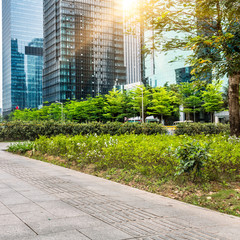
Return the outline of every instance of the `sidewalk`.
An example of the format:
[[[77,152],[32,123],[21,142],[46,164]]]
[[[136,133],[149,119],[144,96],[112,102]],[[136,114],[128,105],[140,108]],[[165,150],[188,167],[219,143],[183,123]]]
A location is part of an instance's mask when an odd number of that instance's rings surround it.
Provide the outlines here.
[[[184,203],[106,180],[42,162],[1,151],[6,147],[6,143],[0,143],[0,240],[60,240],[64,239],[75,240],[127,240],[136,239],[140,240],[185,239],[193,240],[240,239],[240,218],[223,214]]]

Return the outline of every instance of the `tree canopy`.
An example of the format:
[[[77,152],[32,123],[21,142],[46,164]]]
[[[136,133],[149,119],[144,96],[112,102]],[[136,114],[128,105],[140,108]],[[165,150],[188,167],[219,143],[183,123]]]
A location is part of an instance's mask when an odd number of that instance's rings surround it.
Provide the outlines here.
[[[142,11],[141,21],[147,29],[151,30],[154,34],[150,40],[154,40],[150,50],[155,49],[162,51],[167,51],[175,49],[188,50],[192,52],[186,62],[192,66],[192,73],[195,79],[199,79],[209,81],[212,79],[220,79],[227,74],[229,81],[229,106],[231,134],[239,136],[240,132],[239,103],[240,62],[240,6],[239,1],[225,0],[198,0],[194,1],[190,0],[170,0],[166,1],[156,0],[142,0]]]

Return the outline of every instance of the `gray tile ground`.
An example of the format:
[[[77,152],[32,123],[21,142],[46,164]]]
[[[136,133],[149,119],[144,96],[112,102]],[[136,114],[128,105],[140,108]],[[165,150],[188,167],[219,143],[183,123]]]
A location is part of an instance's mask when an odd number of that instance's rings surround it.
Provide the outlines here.
[[[64,239],[77,240],[127,240],[134,239],[143,240],[184,239],[205,240],[228,239],[240,239],[240,218],[226,215],[180,202],[167,198],[135,189],[102,179],[67,169],[8,153],[0,150],[0,240],[60,240]],[[0,149],[4,149],[7,144],[1,143]]]

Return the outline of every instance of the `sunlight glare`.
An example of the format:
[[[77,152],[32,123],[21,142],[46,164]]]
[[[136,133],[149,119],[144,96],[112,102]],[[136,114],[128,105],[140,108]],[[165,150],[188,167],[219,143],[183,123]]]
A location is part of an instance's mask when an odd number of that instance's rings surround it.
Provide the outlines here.
[[[123,2],[123,8],[126,9],[130,10],[130,8],[134,7],[134,6],[137,2],[139,0],[122,0]]]

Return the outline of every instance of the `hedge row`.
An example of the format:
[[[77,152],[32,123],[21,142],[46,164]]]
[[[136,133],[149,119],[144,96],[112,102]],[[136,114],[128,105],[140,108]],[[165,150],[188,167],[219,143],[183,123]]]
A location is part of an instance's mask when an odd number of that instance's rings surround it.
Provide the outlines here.
[[[100,135],[104,134],[115,135],[128,134],[133,133],[138,135],[141,134],[149,135],[160,134],[166,134],[167,130],[164,126],[154,123],[139,124],[133,123],[128,123],[110,122],[105,124],[96,122],[79,124],[70,122],[66,123],[61,123],[52,121],[36,122],[28,122],[15,121],[11,122],[0,124],[0,140],[3,141],[34,140],[38,138],[42,135],[48,137],[55,136],[60,134],[67,135],[75,135],[82,134],[80,135],[95,134]]]
[[[178,124],[175,133],[177,135],[191,135],[189,136],[196,135],[201,135],[214,134],[218,134],[222,133],[225,134],[229,134],[230,130],[230,128],[229,124],[225,124],[203,123],[180,123],[182,124]]]

